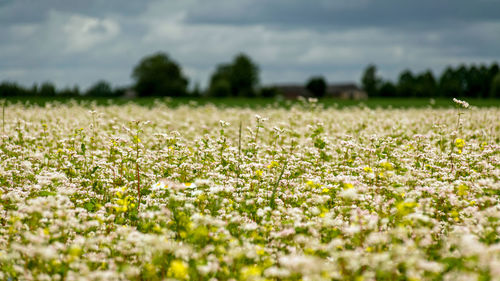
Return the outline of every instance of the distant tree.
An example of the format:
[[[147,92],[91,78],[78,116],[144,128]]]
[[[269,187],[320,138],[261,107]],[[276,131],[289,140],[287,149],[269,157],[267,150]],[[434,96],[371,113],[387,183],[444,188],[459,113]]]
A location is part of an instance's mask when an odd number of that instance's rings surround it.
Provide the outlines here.
[[[231,89],[233,96],[245,96],[250,97],[255,96],[255,90],[259,82],[259,71],[258,67],[247,55],[243,54],[238,54],[234,59],[231,69],[230,79]]]
[[[370,96],[376,96],[378,95],[378,91],[381,83],[381,79],[377,77],[377,73],[376,75],[377,70],[375,65],[371,64],[370,63],[365,70],[361,80],[363,90]]]
[[[6,81],[0,84],[0,97],[12,97],[27,96],[30,92],[23,87],[14,82],[10,82]]]
[[[59,97],[70,98],[75,98],[80,96],[80,91],[79,87],[75,85],[73,88],[68,87],[63,89],[57,94]]]
[[[228,64],[221,64],[217,66],[216,71],[212,75],[210,79],[209,91],[209,95],[216,97],[227,97],[231,95],[231,80],[232,66]]]
[[[56,93],[56,88],[54,84],[50,82],[44,82],[40,87],[39,91],[39,95],[42,97],[55,97],[57,92]]]
[[[184,76],[178,64],[170,59],[167,54],[160,52],[143,58],[133,71],[132,76],[136,81],[135,88],[139,96],[181,96],[186,94],[187,90],[188,80]]]
[[[316,76],[309,79],[309,80],[306,84],[306,89],[310,92],[316,97],[319,98],[323,97],[326,93],[327,84],[324,78],[320,76]]]
[[[392,83],[388,81],[384,82],[383,83],[379,90],[379,95],[382,97],[396,97],[397,95],[397,91],[396,86]]]
[[[217,66],[216,70],[212,75],[210,79],[209,94],[213,96],[220,96],[227,93],[225,90],[226,84],[229,85],[229,91],[228,96],[242,96],[251,97],[256,95],[256,88],[259,82],[259,70],[256,64],[252,62],[250,58],[242,53],[236,56],[231,64],[221,64]]]
[[[500,73],[500,69],[499,65],[495,62],[488,68],[487,73],[487,83],[486,81],[487,87],[487,92],[491,97],[491,87],[494,79],[497,74]]]
[[[437,90],[437,83],[432,72],[429,70],[427,70],[416,77],[414,82],[415,86],[414,93],[416,97],[434,97],[438,95]]]
[[[500,73],[496,73],[498,74],[492,79],[490,89],[489,97],[492,98],[500,98]]]
[[[490,90],[491,80],[489,76],[489,70],[487,66],[483,64],[479,67],[479,72],[481,88],[481,93],[480,97],[488,97],[490,93]]]
[[[85,95],[89,97],[113,97],[114,95],[113,89],[109,83],[103,80],[100,80],[93,85],[87,90]]]
[[[470,97],[474,98],[481,97],[486,89],[483,89],[483,83],[481,73],[479,69],[479,68],[474,65],[467,69],[466,68],[465,79],[465,90],[464,94],[466,97]]]
[[[31,88],[30,91],[30,95],[35,96],[39,96],[39,85],[36,83],[34,83]]]
[[[449,66],[442,74],[439,83],[439,88],[440,96],[445,97],[462,97],[463,93],[462,81],[459,73]]]
[[[416,97],[417,92],[416,91],[416,80],[411,71],[409,70],[405,70],[400,74],[397,87],[398,96],[403,97]]]
[[[193,89],[190,94],[193,97],[201,97],[202,95],[202,90],[201,92],[199,83],[195,83],[195,85]]]
[[[231,95],[231,86],[229,81],[224,79],[220,79],[218,80],[217,80],[211,85],[210,90],[210,95],[214,97],[227,97]]]
[[[266,98],[272,98],[278,96],[279,92],[279,90],[275,87],[262,87],[260,91],[260,96]]]
[[[498,63],[495,62],[493,63],[492,64],[488,70],[488,74],[490,79],[494,79],[492,78],[496,76],[496,73],[497,75],[500,71],[500,68],[498,64]]]
[[[126,93],[129,88],[127,87],[116,87],[113,91],[113,97],[123,97]]]

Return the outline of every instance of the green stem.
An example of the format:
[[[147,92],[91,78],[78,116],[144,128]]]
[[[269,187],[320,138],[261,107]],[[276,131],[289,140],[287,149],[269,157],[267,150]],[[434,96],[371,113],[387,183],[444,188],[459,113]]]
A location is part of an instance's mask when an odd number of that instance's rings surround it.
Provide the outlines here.
[[[273,188],[272,194],[270,202],[271,208],[274,210],[276,206],[275,201],[275,200],[277,189],[284,173],[284,171],[287,165],[287,161],[286,161],[283,166],[279,177],[275,184]]]

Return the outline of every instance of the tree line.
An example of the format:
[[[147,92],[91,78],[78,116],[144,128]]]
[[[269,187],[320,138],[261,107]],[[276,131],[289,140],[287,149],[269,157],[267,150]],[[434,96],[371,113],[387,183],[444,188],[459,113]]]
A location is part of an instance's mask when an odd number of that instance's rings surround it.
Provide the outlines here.
[[[448,98],[452,97],[463,98],[500,98],[500,75],[499,66],[496,62],[489,65],[471,66],[462,65],[455,67],[447,67],[438,78],[429,70],[419,73],[412,73],[409,69],[401,72],[396,82],[384,80],[377,75],[377,69],[375,65],[369,65],[365,70],[361,80],[363,89],[367,92],[370,97],[439,97]]]
[[[272,97],[281,94],[276,87],[259,87],[260,82],[258,65],[248,56],[242,53],[235,56],[230,62],[217,65],[209,80],[209,84],[206,89],[202,91],[197,84],[193,89],[188,89],[189,81],[179,64],[162,51],[142,58],[132,71],[133,85],[129,87],[118,87],[114,88],[106,81],[102,80],[97,82],[85,91],[81,91],[77,85],[71,88],[57,89],[53,83],[47,82],[40,84],[35,84],[31,87],[25,87],[14,82],[6,81],[0,83],[0,98],[13,97],[44,97],[48,98],[65,97],[70,98],[83,97],[99,97],[110,98],[123,97],[128,91],[139,97]],[[361,80],[362,87],[370,97],[461,97],[484,98],[500,98],[500,75],[498,63],[494,63],[489,66],[482,65],[478,67],[474,65],[468,66],[462,65],[456,68],[449,67],[436,79],[431,71],[414,74],[407,69],[401,73],[397,82],[385,81],[377,75],[377,69],[375,65],[369,65],[365,70]],[[315,76],[310,78],[304,86],[313,96],[321,98],[325,95],[327,83],[323,76]]]

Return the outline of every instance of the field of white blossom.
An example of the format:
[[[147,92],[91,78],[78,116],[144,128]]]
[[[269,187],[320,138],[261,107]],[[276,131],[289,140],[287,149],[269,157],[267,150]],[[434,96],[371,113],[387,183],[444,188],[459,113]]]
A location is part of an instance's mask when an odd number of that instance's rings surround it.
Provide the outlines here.
[[[0,280],[376,280],[500,280],[500,108],[400,109],[372,109],[360,107],[324,109],[313,102],[286,109],[269,107],[259,109],[221,108],[209,106],[170,108],[161,104],[148,107],[135,105],[105,106],[51,103],[44,106],[7,105],[4,110],[0,135]]]

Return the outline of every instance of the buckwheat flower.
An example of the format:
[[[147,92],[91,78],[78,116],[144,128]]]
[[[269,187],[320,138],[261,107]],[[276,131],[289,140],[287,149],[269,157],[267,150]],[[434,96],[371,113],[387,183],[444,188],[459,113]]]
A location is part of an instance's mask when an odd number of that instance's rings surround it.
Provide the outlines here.
[[[192,183],[186,182],[188,183],[184,183],[184,186],[190,189],[196,189],[197,187],[198,186],[194,183]]]
[[[161,180],[152,185],[151,190],[155,192],[162,190],[164,190],[167,186],[165,182],[166,181]]]
[[[274,278],[285,279],[290,275],[290,271],[287,269],[274,266],[272,266],[264,270],[264,276],[271,278]]]
[[[464,108],[468,108],[469,107],[469,103],[465,101],[459,100],[455,98],[453,98],[453,102],[454,102]]]
[[[341,197],[345,199],[352,199],[350,200],[356,199],[358,198],[358,194],[356,190],[357,189],[352,188],[348,188],[343,190],[339,193],[340,197]]]

